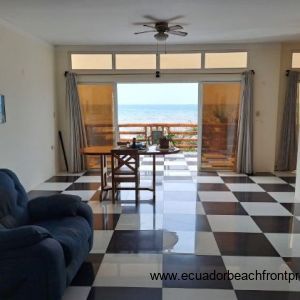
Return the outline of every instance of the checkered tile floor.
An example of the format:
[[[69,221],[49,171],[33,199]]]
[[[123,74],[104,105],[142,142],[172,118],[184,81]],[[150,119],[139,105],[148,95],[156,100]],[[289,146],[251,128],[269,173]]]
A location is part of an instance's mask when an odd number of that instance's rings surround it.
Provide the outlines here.
[[[162,299],[166,300],[197,299],[213,300],[218,299],[232,300],[237,299],[300,299],[300,281],[239,281],[235,280],[207,281],[194,280],[164,281],[151,281],[149,272],[176,272],[180,274],[184,272],[224,272],[228,269],[232,272],[251,272],[267,270],[269,272],[291,272],[300,273],[300,204],[294,200],[295,175],[291,174],[278,174],[262,173],[250,177],[228,172],[196,173],[197,159],[193,152],[157,158],[157,195],[156,205],[152,203],[150,192],[141,192],[140,206],[136,207],[134,201],[134,192],[126,191],[121,193],[121,200],[114,206],[109,200],[99,203],[100,176],[98,171],[90,171],[76,175],[62,174],[51,178],[29,193],[30,197],[58,193],[77,194],[92,207],[94,214],[94,246],[90,255],[65,293],[64,300],[115,300]],[[141,161],[142,184],[151,184],[151,158],[145,157]]]

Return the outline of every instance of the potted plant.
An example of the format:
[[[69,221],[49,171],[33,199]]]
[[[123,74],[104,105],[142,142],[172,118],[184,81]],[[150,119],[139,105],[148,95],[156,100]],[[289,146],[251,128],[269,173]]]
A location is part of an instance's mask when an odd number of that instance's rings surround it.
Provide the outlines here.
[[[160,141],[160,149],[169,149],[170,146],[170,142],[172,142],[173,144],[172,137],[175,135],[169,134],[167,135],[166,135],[161,138],[160,137],[159,143]]]

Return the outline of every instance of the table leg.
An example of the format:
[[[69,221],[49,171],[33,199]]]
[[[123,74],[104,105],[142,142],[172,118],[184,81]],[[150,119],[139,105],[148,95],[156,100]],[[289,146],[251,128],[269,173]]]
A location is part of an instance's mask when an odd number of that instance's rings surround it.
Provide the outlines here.
[[[152,181],[153,196],[153,200],[155,203],[156,193],[156,157],[157,156],[153,155],[153,171],[152,178],[153,176]]]
[[[100,155],[100,166],[101,184],[100,201],[103,201],[103,196],[105,191],[104,190],[107,184],[107,167],[106,156],[104,155]]]

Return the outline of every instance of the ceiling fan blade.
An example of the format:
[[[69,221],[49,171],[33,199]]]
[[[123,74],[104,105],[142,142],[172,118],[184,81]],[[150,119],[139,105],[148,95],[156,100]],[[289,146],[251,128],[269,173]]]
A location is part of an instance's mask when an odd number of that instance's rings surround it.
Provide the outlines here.
[[[161,21],[161,20],[154,17],[150,15],[144,15],[143,17],[150,20],[154,22],[157,22]]]
[[[156,30],[146,30],[148,31],[135,32],[134,34],[136,35],[145,33],[156,32]]]
[[[168,29],[168,31],[179,30],[183,29],[184,28],[180,25],[172,25],[174,26],[169,26]]]
[[[169,34],[178,35],[179,36],[183,36],[183,37],[188,35],[188,33],[187,32],[177,31],[168,31]]]
[[[143,24],[144,27],[146,27],[150,28],[155,29],[155,25]]]
[[[178,19],[184,18],[184,16],[182,15],[179,15],[175,16],[171,18],[165,20],[166,22],[170,22]]]

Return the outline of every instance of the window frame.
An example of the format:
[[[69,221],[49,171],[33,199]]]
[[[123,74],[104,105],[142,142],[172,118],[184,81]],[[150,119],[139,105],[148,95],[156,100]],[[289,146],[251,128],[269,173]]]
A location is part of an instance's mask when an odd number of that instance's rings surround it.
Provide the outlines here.
[[[300,70],[300,65],[299,63],[299,67],[293,67],[293,55],[295,54],[299,54],[300,57],[300,50],[298,49],[296,50],[292,50],[291,52],[291,56],[290,61],[291,59],[290,64],[290,68],[293,70]]]

